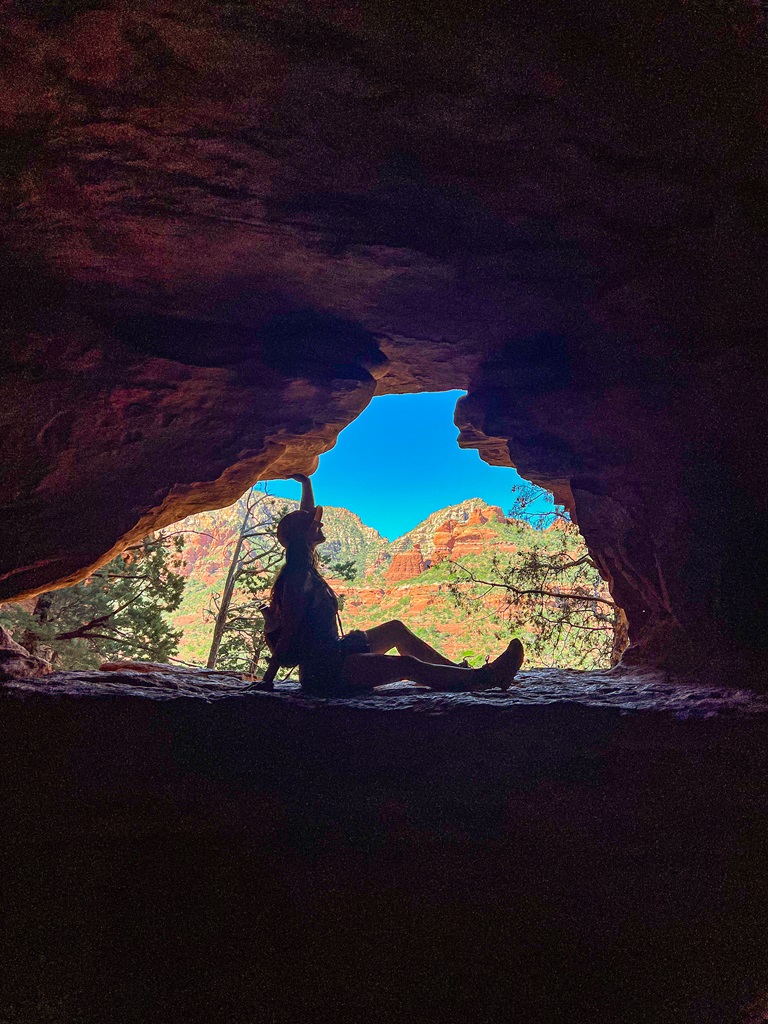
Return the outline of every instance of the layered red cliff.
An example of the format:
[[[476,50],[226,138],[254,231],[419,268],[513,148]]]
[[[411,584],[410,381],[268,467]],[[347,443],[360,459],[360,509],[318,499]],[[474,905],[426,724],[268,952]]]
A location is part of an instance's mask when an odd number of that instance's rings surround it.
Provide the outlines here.
[[[504,523],[505,518],[500,508],[493,506],[483,508],[474,508],[466,522],[462,523],[450,518],[446,519],[434,534],[434,546],[432,554],[432,563],[437,564],[446,559],[460,559],[468,555],[483,553],[495,546],[500,550],[515,551],[515,546],[505,542],[500,542],[499,534],[487,525],[491,522]]]
[[[412,578],[419,575],[426,570],[427,566],[424,560],[420,546],[416,544],[411,550],[395,553],[386,571],[386,579],[390,582],[396,582]]]

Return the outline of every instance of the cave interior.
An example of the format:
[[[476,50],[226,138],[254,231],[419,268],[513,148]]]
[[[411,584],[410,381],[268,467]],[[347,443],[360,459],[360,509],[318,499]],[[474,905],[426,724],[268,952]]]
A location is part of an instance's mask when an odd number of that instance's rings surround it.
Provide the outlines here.
[[[0,162],[0,393],[0,601],[22,599],[80,579],[139,537],[196,511],[226,506],[255,481],[309,471],[374,395],[459,388],[459,443],[549,489],[570,509],[630,626],[624,667],[765,690],[768,479],[765,247],[768,103],[765,18],[760,4],[687,0],[444,3],[116,0],[37,0],[4,6]],[[413,1019],[496,1020],[516,1004],[525,1020],[727,1023],[765,1020],[765,746],[761,719],[696,722],[550,704],[503,718],[481,710],[435,718],[331,709],[326,719],[283,700],[157,701],[3,688],[12,903],[18,924],[5,952],[16,973],[7,1015],[10,1021],[232,1020]],[[339,782],[325,755],[360,772]],[[174,984],[161,981],[165,953],[173,953]],[[454,976],[446,964],[471,947]],[[404,755],[415,739],[425,759]],[[522,967],[513,982],[507,953]]]
[[[470,392],[456,412],[463,444],[549,488],[570,508],[629,622],[632,662],[701,671],[737,664],[758,674],[767,634],[762,590],[765,562],[765,323],[763,179],[766,161],[763,23],[750,7],[649,4],[631,17],[618,2],[589,13],[581,4],[487,5],[472,18],[460,7],[406,9],[402,21],[372,0],[354,8],[295,11],[268,3],[239,8],[201,3],[186,17],[163,3],[12,6],[13,45],[8,48],[3,176],[3,533],[0,598],[12,600],[79,577],[137,537],[197,510],[228,504],[253,481],[308,469],[374,394],[461,387]]]

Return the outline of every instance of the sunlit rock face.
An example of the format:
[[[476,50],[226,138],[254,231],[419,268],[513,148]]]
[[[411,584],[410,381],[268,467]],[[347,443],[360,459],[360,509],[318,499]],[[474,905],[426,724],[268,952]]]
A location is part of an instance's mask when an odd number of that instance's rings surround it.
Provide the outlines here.
[[[388,582],[396,582],[413,578],[424,572],[427,567],[420,547],[417,543],[410,551],[395,552],[385,574]]]
[[[633,657],[656,663],[711,662],[715,653],[754,652],[765,646],[765,365],[765,50],[760,8],[746,4],[564,4],[398,5],[372,0],[353,5],[74,3],[43,0],[9,7],[4,41],[2,123],[3,266],[0,600],[73,579],[140,533],[201,509],[229,503],[255,478],[308,470],[374,394],[465,386],[471,392],[457,413],[464,443],[554,489],[571,507],[630,621]]]

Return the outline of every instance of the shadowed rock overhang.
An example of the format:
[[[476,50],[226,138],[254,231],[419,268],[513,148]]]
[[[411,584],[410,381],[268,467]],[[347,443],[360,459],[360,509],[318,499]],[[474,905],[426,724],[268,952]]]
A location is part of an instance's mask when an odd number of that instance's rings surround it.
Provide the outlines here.
[[[77,578],[139,535],[201,509],[226,505],[256,479],[307,470],[375,394],[466,387],[456,413],[462,444],[551,488],[571,509],[630,623],[630,658],[657,665],[711,664],[714,657],[760,656],[768,634],[762,591],[766,565],[765,337],[766,57],[764,18],[752,4],[580,3],[392,5],[379,0],[345,5],[90,3],[42,2],[10,5],[4,42],[0,236],[3,264],[0,599],[28,594]]]

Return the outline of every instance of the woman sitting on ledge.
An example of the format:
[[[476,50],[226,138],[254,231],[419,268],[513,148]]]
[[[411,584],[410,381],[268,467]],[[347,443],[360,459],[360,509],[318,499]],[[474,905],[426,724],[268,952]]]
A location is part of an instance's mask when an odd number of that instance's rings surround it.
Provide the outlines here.
[[[478,669],[453,664],[413,633],[399,620],[391,620],[365,631],[356,630],[340,637],[337,596],[319,572],[316,548],[326,539],[322,531],[322,506],[315,506],[311,482],[305,475],[295,475],[293,479],[303,484],[300,509],[287,514],[278,524],[277,539],[286,551],[286,560],[272,588],[271,604],[263,609],[268,640],[273,653],[263,681],[258,687],[271,689],[279,666],[298,666],[301,685],[306,692],[320,696],[351,695],[391,682],[411,680],[436,690],[460,692],[493,688],[508,689],[523,661],[523,647],[518,639],[512,640],[505,652],[494,661]],[[399,652],[394,656],[387,655],[392,650]]]

